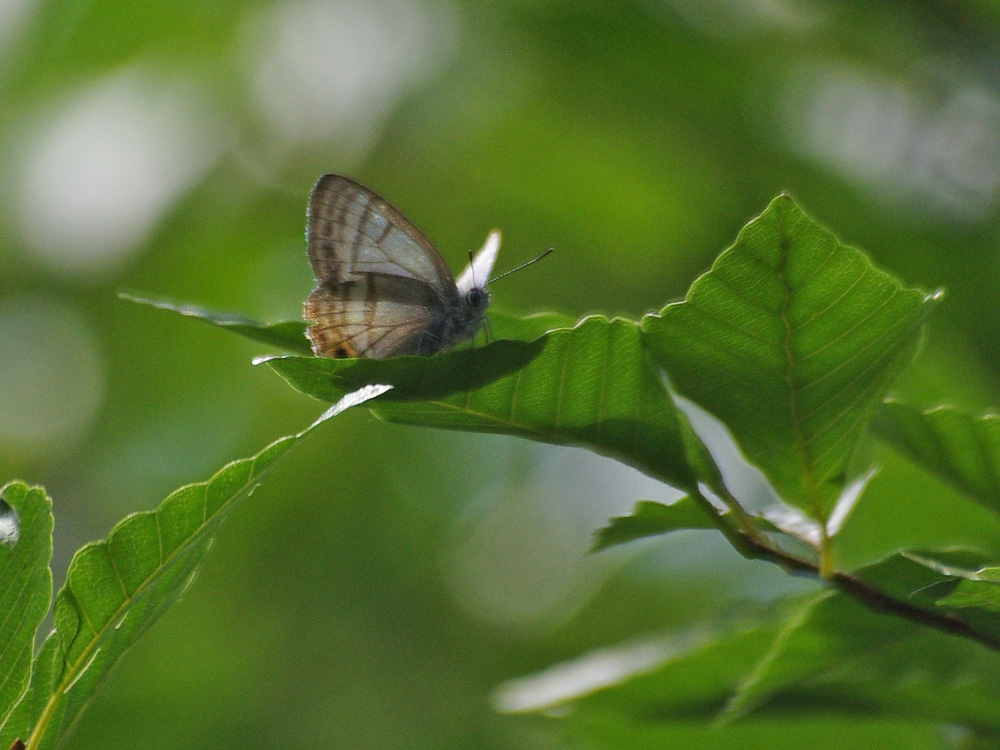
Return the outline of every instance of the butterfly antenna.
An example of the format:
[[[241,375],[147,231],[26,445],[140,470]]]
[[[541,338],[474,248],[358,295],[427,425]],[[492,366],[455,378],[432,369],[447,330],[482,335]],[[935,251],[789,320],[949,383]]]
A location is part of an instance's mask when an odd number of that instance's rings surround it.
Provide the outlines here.
[[[489,285],[513,273],[521,270],[541,260],[553,251],[555,247],[550,247],[534,259],[528,261],[514,268],[504,272],[488,281]]]
[[[470,249],[468,253],[469,257],[469,268],[471,269],[472,277],[472,286],[474,287],[476,286],[475,281],[475,266],[473,262],[473,251]]]

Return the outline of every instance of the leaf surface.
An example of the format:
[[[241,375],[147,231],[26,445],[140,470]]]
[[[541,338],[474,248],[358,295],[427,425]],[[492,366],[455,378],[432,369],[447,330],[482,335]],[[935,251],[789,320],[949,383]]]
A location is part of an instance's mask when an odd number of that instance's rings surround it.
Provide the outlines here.
[[[725,422],[749,460],[762,469],[781,497],[817,519],[826,520],[845,485],[848,459],[896,373],[910,360],[923,322],[934,298],[919,290],[904,288],[897,280],[875,268],[861,252],[839,242],[835,236],[806,216],[788,196],[781,196],[740,232],[735,244],[720,255],[711,270],[694,282],[685,300],[643,320],[644,341],[677,390]]]
[[[976,501],[996,512],[1000,512],[1000,417],[993,415],[974,417],[949,406],[942,406],[924,412],[899,400],[887,400],[878,412],[872,426],[876,435],[905,454],[916,463]]]
[[[132,302],[165,310],[202,321],[261,343],[287,351],[305,355],[311,354],[311,346],[305,335],[306,325],[305,321],[281,321],[269,323],[260,322],[236,313],[213,311],[194,304],[184,303],[162,298],[155,298],[119,291],[119,297]]]
[[[29,684],[36,632],[49,608],[52,594],[52,577],[51,568],[53,519],[50,500],[42,488],[29,486],[20,482],[11,482],[0,490],[0,495],[11,511],[2,516],[3,539],[0,543],[0,747],[8,747],[21,733],[23,728],[16,725],[10,716]]]
[[[66,583],[56,596],[54,611],[55,630],[46,641],[37,658],[32,683],[17,712],[19,727],[32,727],[29,748],[54,748],[62,741],[107,674],[130,646],[174,603],[193,580],[223,521],[259,484],[281,458],[322,422],[347,408],[384,393],[387,386],[373,386],[347,395],[303,432],[276,440],[256,455],[230,463],[207,481],[182,487],[168,496],[156,510],[133,514],[117,524],[106,540],[84,546],[74,556],[68,568]]]
[[[289,356],[266,359],[266,363],[295,388],[318,399],[332,402],[364,383],[386,383],[394,387],[371,411],[387,421],[469,431],[509,434],[550,443],[578,445],[615,457],[675,486],[692,489],[699,479],[710,481],[712,462],[646,360],[635,322],[594,316],[583,319],[574,328],[552,330],[530,341],[499,340],[485,346],[443,353],[430,357],[399,357],[386,360],[345,360]]]
[[[965,639],[955,638],[904,619],[884,616],[841,594],[825,590],[787,602],[778,617],[767,617],[714,633],[700,631],[603,651],[502,686],[497,705],[508,712],[558,713],[560,722],[572,726],[580,738],[599,739],[590,732],[611,722],[621,731],[642,733],[682,723],[709,727],[774,717],[781,727],[791,714],[798,720],[820,717],[869,721],[873,716],[968,727],[991,733],[1000,730],[996,706],[1000,698],[1000,654]]]

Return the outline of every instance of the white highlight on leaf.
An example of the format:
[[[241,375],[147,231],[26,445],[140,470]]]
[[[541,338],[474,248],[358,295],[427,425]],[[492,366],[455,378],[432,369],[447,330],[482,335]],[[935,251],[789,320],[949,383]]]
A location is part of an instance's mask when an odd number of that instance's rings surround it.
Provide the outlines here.
[[[496,710],[505,713],[531,712],[553,707],[596,691],[622,682],[628,678],[655,670],[671,657],[685,649],[663,639],[597,650],[571,661],[556,665],[536,674],[512,680],[500,685],[494,695],[493,703]]]
[[[392,389],[393,385],[383,384],[369,384],[345,395],[329,408],[314,422],[304,431],[300,435],[304,434],[328,419],[341,413],[352,407],[360,405],[381,395]]]
[[[68,694],[70,691],[80,680],[87,672],[96,659],[102,653],[103,647],[97,647],[92,655],[85,665],[80,669],[71,682],[67,685],[63,691],[64,694]]]
[[[832,538],[839,533],[850,514],[856,506],[869,482],[878,472],[878,468],[873,468],[864,475],[855,479],[845,487],[829,517],[826,526],[827,536]]]
[[[18,519],[15,511],[4,503],[0,507],[0,543],[12,546],[18,542],[20,531]]]

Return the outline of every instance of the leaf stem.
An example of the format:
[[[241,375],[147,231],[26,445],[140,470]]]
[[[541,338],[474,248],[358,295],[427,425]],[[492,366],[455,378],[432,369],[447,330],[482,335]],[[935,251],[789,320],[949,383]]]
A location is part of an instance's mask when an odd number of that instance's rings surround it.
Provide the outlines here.
[[[850,573],[836,571],[833,567],[832,549],[828,538],[824,539],[818,562],[799,557],[774,545],[755,530],[750,534],[731,523],[714,508],[709,501],[698,493],[691,493],[698,503],[712,508],[719,529],[738,553],[745,558],[766,561],[777,565],[790,574],[814,578],[876,611],[905,619],[943,632],[968,638],[996,651],[1000,651],[1000,639],[978,629],[972,624],[950,613],[927,610],[899,599]]]

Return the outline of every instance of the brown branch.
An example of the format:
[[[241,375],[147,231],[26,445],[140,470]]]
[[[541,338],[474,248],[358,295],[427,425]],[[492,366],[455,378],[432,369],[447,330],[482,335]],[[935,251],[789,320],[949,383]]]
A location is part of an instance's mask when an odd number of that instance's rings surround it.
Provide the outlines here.
[[[746,558],[767,561],[778,565],[791,574],[807,576],[821,581],[875,611],[906,619],[951,634],[969,638],[991,649],[1000,651],[1000,639],[977,629],[974,625],[952,613],[928,610],[898,599],[873,585],[849,573],[836,572],[829,578],[821,577],[819,564],[802,558],[769,544],[759,536],[752,536],[730,526],[723,517],[717,515],[720,521],[718,527],[737,551]]]

